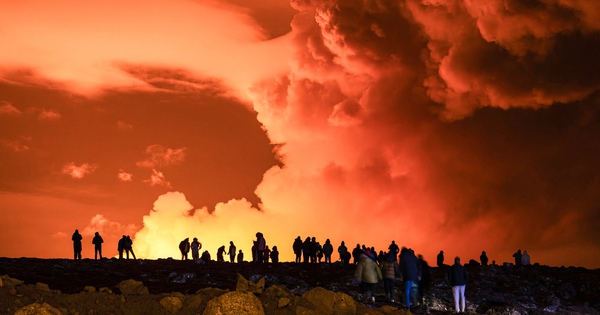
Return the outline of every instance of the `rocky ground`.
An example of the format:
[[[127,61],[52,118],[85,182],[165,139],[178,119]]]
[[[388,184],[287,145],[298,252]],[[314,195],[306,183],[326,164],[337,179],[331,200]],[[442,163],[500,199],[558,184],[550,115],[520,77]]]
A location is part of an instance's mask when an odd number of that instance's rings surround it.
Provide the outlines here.
[[[286,263],[261,265],[249,263],[236,264],[211,262],[207,264],[190,261],[166,260],[90,260],[76,261],[60,259],[22,259],[0,258],[0,314],[246,314],[408,314],[403,304],[387,302],[381,286],[375,303],[366,303],[353,281],[354,266],[343,266],[339,264],[302,264]],[[466,266],[470,277],[466,292],[468,313],[487,314],[600,314],[600,270],[539,266],[516,267],[512,266],[472,266]],[[413,308],[411,313],[451,314],[453,309],[451,291],[446,281],[444,268],[432,268],[433,283],[424,307]],[[396,301],[401,301],[399,290]]]

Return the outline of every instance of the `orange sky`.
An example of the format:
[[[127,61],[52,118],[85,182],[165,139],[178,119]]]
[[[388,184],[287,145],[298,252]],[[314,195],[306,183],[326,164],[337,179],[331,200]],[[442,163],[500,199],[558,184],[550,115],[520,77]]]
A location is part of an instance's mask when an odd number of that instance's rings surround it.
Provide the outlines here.
[[[105,239],[105,255],[116,255],[116,242],[124,233],[133,236],[135,253],[142,258],[179,257],[177,246],[181,239],[197,237],[214,257],[217,248],[232,241],[249,256],[253,235],[261,230],[270,246],[277,245],[284,260],[292,260],[291,244],[296,237],[314,236],[322,243],[329,237],[336,248],[343,239],[350,248],[359,243],[385,250],[391,241],[413,248],[431,262],[442,248],[448,257],[478,258],[482,250],[499,263],[511,260],[516,249],[527,250],[535,263],[600,268],[600,103],[599,93],[600,5],[586,0],[521,2],[509,0],[369,1],[254,1],[250,5],[244,1],[105,1],[90,5],[71,0],[49,2],[29,0],[4,4],[0,16],[0,163],[0,257],[72,257],[71,235],[76,228],[84,234],[84,257],[93,257],[92,234],[98,230]]]

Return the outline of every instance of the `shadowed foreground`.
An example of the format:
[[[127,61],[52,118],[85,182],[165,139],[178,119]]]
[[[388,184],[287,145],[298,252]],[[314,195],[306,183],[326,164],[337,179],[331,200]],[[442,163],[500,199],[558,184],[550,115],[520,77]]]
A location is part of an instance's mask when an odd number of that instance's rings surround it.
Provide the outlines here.
[[[388,303],[380,286],[376,303],[366,303],[353,282],[354,266],[343,266],[339,264],[297,264],[293,263],[263,264],[198,263],[193,261],[163,260],[88,260],[76,261],[60,259],[20,259],[0,258],[0,275],[3,275],[0,290],[0,314],[14,314],[18,309],[21,314],[43,313],[35,308],[47,308],[63,314],[240,314],[279,314],[406,314],[402,303]],[[466,266],[470,276],[466,291],[468,313],[493,314],[600,314],[600,270],[589,270],[582,268],[563,268],[540,266],[515,267],[511,266]],[[451,292],[443,268],[432,268],[432,289],[426,300],[427,307],[413,308],[413,313],[450,314],[453,308]],[[401,301],[398,282],[396,300]],[[53,314],[51,310],[43,314]]]

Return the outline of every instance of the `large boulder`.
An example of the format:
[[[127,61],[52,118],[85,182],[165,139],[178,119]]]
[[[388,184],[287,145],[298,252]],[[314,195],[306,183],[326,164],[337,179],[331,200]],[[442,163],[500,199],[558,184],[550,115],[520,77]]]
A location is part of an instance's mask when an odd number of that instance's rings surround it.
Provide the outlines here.
[[[175,314],[183,307],[183,303],[181,299],[177,297],[173,296],[168,296],[170,297],[165,297],[160,300],[160,303],[165,309],[168,314]]]
[[[14,314],[17,315],[62,315],[62,313],[57,309],[46,303],[40,304],[42,303],[34,303],[23,307],[17,310]]]
[[[260,294],[263,292],[265,285],[265,281],[264,277],[255,282],[245,279],[242,275],[238,273],[237,278],[236,291],[245,292],[255,293]]]
[[[229,292],[211,300],[208,304],[203,313],[203,315],[236,315],[240,314],[251,315],[264,315],[265,313],[260,300],[253,294],[248,292],[232,291],[234,292]]]
[[[349,314],[356,314],[356,304],[353,298],[346,294],[338,292],[329,291],[320,287],[318,287],[304,293],[302,297],[316,307],[316,311],[320,314],[334,314],[338,315]]]
[[[117,286],[121,293],[125,295],[148,295],[149,293],[148,289],[144,285],[141,281],[138,281],[130,279],[121,282]]]

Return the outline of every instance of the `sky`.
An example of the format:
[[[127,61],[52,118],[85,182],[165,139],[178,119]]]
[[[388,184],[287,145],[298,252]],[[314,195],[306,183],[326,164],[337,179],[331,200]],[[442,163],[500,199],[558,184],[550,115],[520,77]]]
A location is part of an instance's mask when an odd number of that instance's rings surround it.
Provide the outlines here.
[[[322,244],[329,238],[336,249],[343,240],[350,249],[362,243],[385,251],[391,242],[414,249],[432,264],[441,249],[449,262],[456,255],[467,261],[486,251],[491,262],[511,262],[516,249],[527,250],[535,264],[600,268],[600,98],[600,3],[586,0],[363,0],[221,1],[199,0],[133,0],[85,2],[27,0],[2,4],[0,20],[0,257],[72,258],[71,234],[77,229],[83,234],[83,258],[93,258],[92,238],[96,231],[104,237],[104,256],[117,255],[117,240],[130,234],[138,258],[181,258],[177,246],[182,239],[197,237],[214,258],[218,247],[234,242],[248,257],[256,232],[263,232],[268,246],[277,246],[283,261],[293,260],[292,245],[294,238],[315,237]]]

